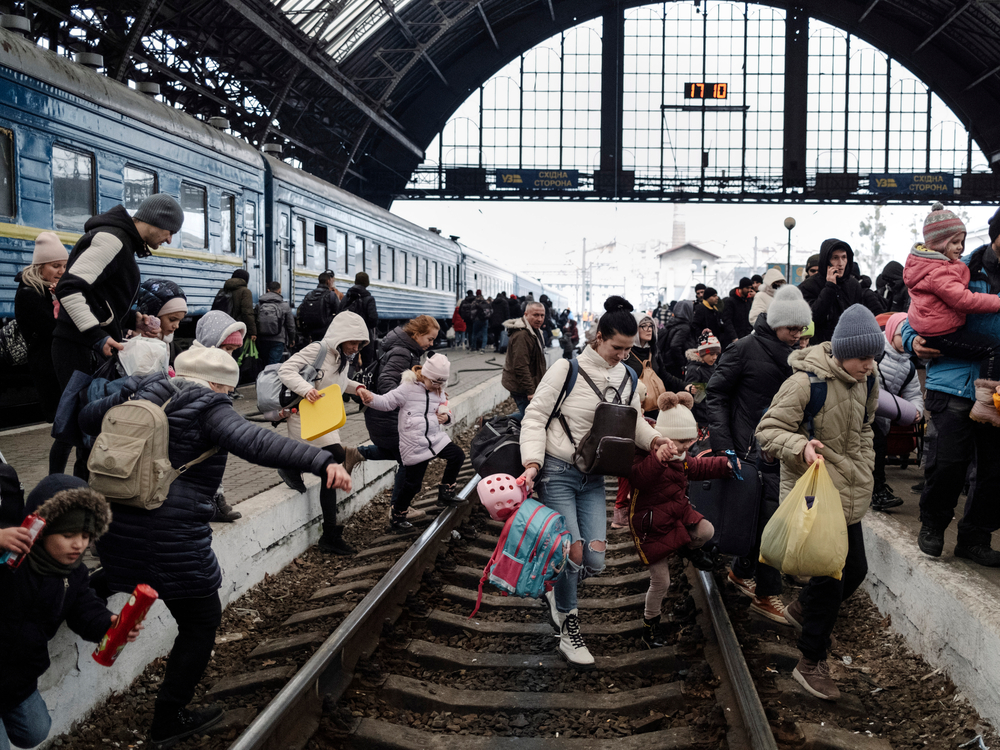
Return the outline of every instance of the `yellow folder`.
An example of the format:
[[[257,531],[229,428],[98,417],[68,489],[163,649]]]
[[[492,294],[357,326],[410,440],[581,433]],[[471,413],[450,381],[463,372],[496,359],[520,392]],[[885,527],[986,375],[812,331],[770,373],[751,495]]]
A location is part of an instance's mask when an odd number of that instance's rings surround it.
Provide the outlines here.
[[[310,441],[342,427],[346,422],[346,414],[340,385],[335,384],[319,391],[323,397],[313,404],[304,398],[298,405],[301,424],[301,435],[303,440]]]

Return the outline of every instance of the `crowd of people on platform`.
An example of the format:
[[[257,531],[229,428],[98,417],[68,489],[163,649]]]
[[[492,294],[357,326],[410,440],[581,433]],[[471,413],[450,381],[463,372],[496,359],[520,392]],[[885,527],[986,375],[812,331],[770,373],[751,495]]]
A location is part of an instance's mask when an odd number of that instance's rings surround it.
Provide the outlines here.
[[[990,242],[963,256],[966,227],[954,213],[936,204],[905,264],[888,263],[873,286],[862,278],[849,243],[829,238],[808,262],[804,281],[796,288],[777,268],[739,281],[722,302],[719,291],[698,283],[693,298],[639,312],[621,296],[612,296],[584,336],[570,310],[555,311],[549,299],[468,291],[453,311],[453,345],[505,353],[501,382],[517,406],[524,485],[564,517],[572,538],[567,565],[545,598],[562,655],[577,668],[595,664],[581,633],[578,583],[603,571],[607,540],[604,476],[580,469],[578,442],[597,428],[595,415],[609,393],[634,412],[635,462],[621,479],[611,527],[629,528],[650,575],[641,639],[648,647],[662,646],[661,608],[671,580],[666,562],[675,553],[706,566],[714,526],[687,501],[688,481],[732,476],[743,466],[757,467],[762,485],[754,551],[731,563],[727,579],[749,598],[751,611],[799,629],[800,661],[792,674],[810,693],[829,700],[839,696],[825,661],[839,607],[858,587],[868,570],[860,522],[869,508],[885,512],[902,504],[884,478],[891,419],[875,415],[883,390],[930,420],[920,506],[919,549],[937,558],[963,487],[969,493],[954,554],[983,566],[1000,567],[990,536],[1000,525],[998,464],[979,460],[1000,446],[1000,210],[990,219]],[[377,340],[378,310],[364,271],[343,294],[328,270],[294,310],[274,280],[254,305],[249,272],[237,268],[198,321],[192,346],[182,351],[174,336],[188,315],[186,292],[171,279],[140,277],[140,261],[180,230],[184,211],[172,196],[156,193],[131,214],[121,205],[90,219],[71,253],[51,231],[37,236],[32,263],[17,276],[16,314],[45,420],[54,423],[47,478],[31,491],[24,512],[38,511],[48,525],[33,547],[19,517],[0,520],[0,551],[26,555],[27,564],[15,569],[0,564],[0,599],[15,603],[0,620],[5,643],[0,691],[0,746],[30,747],[44,739],[51,723],[36,682],[48,666],[47,643],[63,621],[84,638],[98,641],[113,620],[106,599],[144,582],[157,590],[178,627],[157,695],[150,736],[154,746],[167,748],[220,720],[221,708],[188,707],[208,664],[221,618],[222,572],[213,551],[210,521],[238,521],[221,488],[229,454],[275,470],[291,488],[305,493],[304,472],[320,477],[321,553],[354,554],[337,521],[336,489],[350,490],[352,469],[365,460],[397,461],[388,527],[405,531],[425,512],[410,508],[433,458],[447,462],[437,489],[439,506],[457,505],[455,481],[466,454],[448,438],[450,360],[432,349],[442,333],[440,322],[422,314]],[[795,601],[784,603],[781,573],[758,560],[761,531],[802,473],[822,459],[841,498],[850,544],[842,575],[811,577]],[[136,399],[162,409],[169,427],[169,464],[185,468],[153,510],[110,502],[89,487],[88,458],[111,410]],[[363,403],[371,445],[346,446],[336,431],[304,441],[298,413],[286,413],[287,437],[243,418],[232,405],[243,362],[255,350],[262,365],[274,365],[285,390],[312,404],[332,385]],[[94,540],[103,572],[87,581],[82,552]],[[564,356],[551,365],[545,356],[554,338],[561,339]],[[825,383],[822,399],[807,416],[817,382]],[[63,473],[74,450],[73,477]],[[916,369],[927,367],[923,389]]]

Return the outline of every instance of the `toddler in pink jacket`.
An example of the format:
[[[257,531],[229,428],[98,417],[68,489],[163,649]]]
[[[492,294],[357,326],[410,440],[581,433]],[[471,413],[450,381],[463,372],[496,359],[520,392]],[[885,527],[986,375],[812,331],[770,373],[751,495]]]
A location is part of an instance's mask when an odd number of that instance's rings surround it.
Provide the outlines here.
[[[976,380],[976,402],[969,416],[974,420],[1000,426],[1000,415],[993,403],[993,393],[1000,393],[1000,340],[967,330],[965,326],[967,314],[1000,312],[1000,296],[969,291],[970,269],[960,258],[964,250],[966,228],[962,220],[937,202],[925,220],[923,231],[924,243],[915,244],[906,261],[903,278],[911,297],[908,319],[910,327],[926,340],[926,345],[949,357],[980,361],[980,379]]]

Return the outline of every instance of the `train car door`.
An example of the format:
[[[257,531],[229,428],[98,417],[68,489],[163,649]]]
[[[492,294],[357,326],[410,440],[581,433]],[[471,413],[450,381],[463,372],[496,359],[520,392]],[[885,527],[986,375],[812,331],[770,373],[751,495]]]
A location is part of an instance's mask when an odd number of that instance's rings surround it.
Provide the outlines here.
[[[275,278],[281,282],[283,296],[294,306],[298,304],[295,298],[294,278],[291,268],[291,209],[289,205],[278,203],[277,208],[277,229],[275,237]]]

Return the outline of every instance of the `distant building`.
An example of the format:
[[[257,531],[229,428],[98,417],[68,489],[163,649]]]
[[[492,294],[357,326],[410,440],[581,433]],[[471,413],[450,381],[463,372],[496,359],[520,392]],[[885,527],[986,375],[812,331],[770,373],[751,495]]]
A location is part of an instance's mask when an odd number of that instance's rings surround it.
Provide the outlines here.
[[[655,252],[658,263],[658,288],[661,301],[666,302],[673,300],[694,299],[694,286],[700,282],[712,287],[716,287],[717,264],[721,257],[688,242]]]

